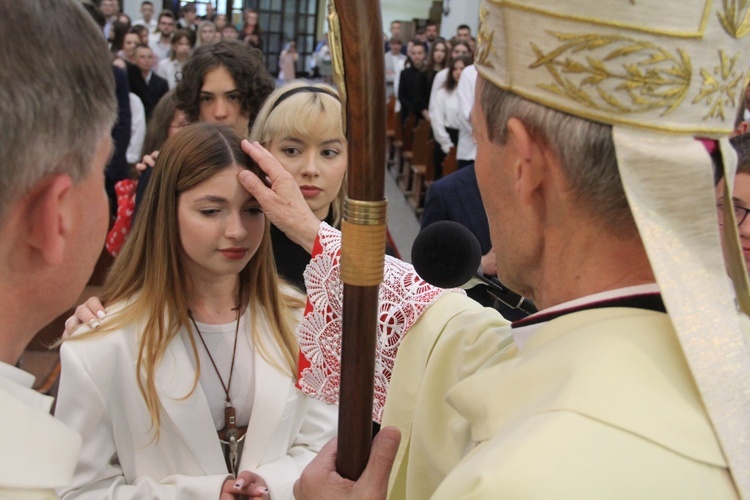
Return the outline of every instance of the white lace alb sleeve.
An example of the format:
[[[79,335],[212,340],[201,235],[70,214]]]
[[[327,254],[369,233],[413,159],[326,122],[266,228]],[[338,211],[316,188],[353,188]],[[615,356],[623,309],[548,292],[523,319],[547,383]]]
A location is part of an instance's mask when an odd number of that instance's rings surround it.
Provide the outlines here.
[[[304,274],[308,297],[308,302],[304,316],[297,329],[300,347],[299,386],[307,394],[329,403],[338,403],[339,396],[343,285],[340,279],[340,261],[341,239],[340,232],[323,222],[313,250],[311,261]],[[412,266],[397,259],[386,256],[384,279],[379,292],[379,313],[373,417],[376,422],[380,422],[396,355],[401,341],[411,327],[437,298],[450,291],[432,286],[419,277]]]

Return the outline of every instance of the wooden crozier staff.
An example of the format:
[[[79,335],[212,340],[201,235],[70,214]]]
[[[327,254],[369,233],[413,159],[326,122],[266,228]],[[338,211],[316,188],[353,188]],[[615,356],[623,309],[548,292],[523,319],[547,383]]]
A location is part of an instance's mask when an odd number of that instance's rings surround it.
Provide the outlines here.
[[[379,0],[334,0],[329,2],[329,40],[336,81],[342,100],[343,119],[348,141],[348,196],[345,201],[342,225],[341,278],[344,284],[339,425],[336,471],[344,477],[355,481],[365,468],[371,447],[375,359],[378,304],[378,289],[383,277],[384,256],[386,235],[386,202],[384,196],[385,142],[385,76],[380,5]]]

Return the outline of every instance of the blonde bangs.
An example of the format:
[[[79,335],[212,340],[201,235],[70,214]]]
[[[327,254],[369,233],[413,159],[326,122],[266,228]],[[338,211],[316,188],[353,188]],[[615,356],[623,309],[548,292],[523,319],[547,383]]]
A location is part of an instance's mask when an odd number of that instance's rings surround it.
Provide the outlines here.
[[[322,137],[339,139],[346,143],[342,127],[341,104],[334,96],[317,92],[303,92],[291,96],[278,105],[268,116],[259,141],[264,144],[269,144],[271,139],[283,137]]]

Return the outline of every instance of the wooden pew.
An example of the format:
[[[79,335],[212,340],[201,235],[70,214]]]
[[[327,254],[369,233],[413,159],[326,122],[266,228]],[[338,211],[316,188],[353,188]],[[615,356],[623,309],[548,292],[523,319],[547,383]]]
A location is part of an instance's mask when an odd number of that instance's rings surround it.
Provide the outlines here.
[[[409,203],[417,216],[421,214],[427,186],[434,180],[435,176],[434,161],[433,162],[434,154],[435,142],[432,135],[432,129],[429,120],[421,120],[414,133],[414,142],[412,166],[411,165],[412,179],[411,190],[409,198]]]
[[[416,121],[416,116],[412,114],[407,119],[402,126],[401,130],[402,140],[401,157],[398,169],[397,181],[402,193],[407,194],[410,192],[411,182],[411,165],[413,157],[414,133],[414,128]]]

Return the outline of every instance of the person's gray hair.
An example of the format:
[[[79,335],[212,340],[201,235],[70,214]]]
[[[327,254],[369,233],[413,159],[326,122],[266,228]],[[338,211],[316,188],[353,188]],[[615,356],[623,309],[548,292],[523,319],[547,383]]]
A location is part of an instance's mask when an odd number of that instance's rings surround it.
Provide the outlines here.
[[[0,224],[12,201],[24,195],[46,175],[66,172],[76,183],[87,175],[99,142],[109,134],[117,115],[113,72],[103,35],[89,14],[73,0],[22,0],[0,0],[0,116]]]
[[[567,175],[571,189],[581,207],[609,228],[622,232],[626,228],[636,228],[624,191],[618,170],[611,126],[586,120],[530,101],[485,81],[482,86],[481,101],[490,140],[499,144],[505,144],[507,137],[507,121],[513,117],[519,119],[534,137],[546,144],[557,156]]]

